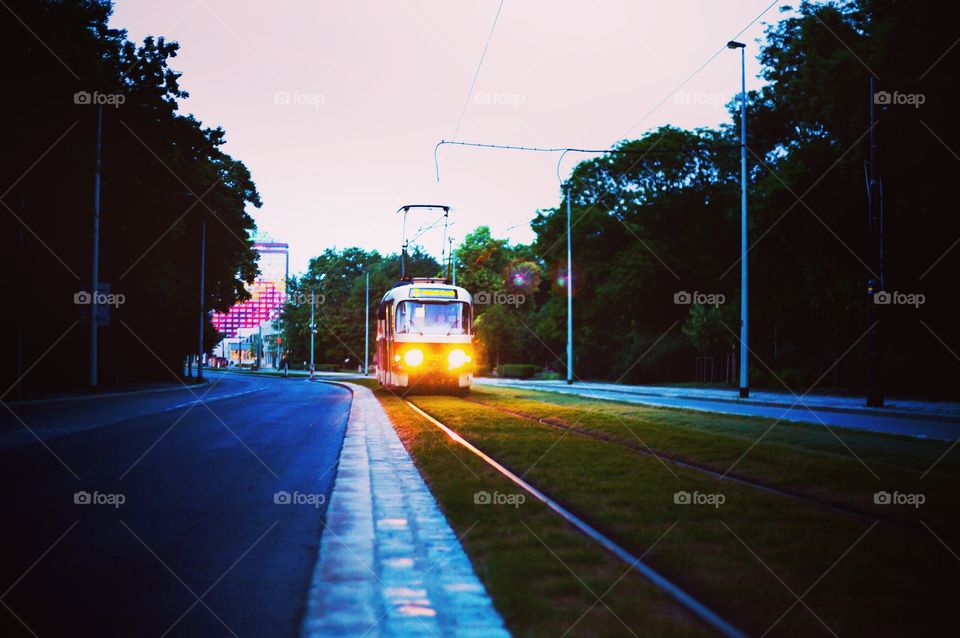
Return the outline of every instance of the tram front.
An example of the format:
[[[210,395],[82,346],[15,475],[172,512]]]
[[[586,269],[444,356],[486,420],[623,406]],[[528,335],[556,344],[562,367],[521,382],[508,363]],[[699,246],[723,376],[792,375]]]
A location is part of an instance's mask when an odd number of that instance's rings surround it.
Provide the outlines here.
[[[473,368],[472,332],[472,297],[465,289],[447,284],[441,279],[413,279],[400,282],[385,295],[378,311],[378,380],[385,386],[408,389],[451,389],[466,393],[471,384]]]

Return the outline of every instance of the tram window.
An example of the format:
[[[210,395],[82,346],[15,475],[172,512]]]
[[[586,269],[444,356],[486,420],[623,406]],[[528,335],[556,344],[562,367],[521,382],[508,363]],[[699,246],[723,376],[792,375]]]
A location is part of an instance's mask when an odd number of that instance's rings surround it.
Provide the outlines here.
[[[401,334],[413,333],[446,335],[457,334],[469,334],[470,325],[470,314],[469,307],[462,302],[444,303],[437,303],[409,301],[403,301],[397,306],[396,323],[396,333]]]

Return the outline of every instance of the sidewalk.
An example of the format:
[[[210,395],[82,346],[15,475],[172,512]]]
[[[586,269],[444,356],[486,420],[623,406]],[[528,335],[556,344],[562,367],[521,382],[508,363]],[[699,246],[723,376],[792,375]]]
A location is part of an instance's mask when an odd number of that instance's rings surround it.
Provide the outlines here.
[[[569,385],[562,381],[542,381],[506,379],[480,378],[473,381],[478,386],[506,387],[574,395],[586,398],[731,415],[766,418],[781,422],[792,422],[905,436],[953,441],[960,439],[960,404],[916,401],[890,401],[886,408],[867,408],[861,399],[823,395],[794,396],[790,394],[770,392],[752,392],[749,399],[739,399],[736,390],[727,390],[649,386],[632,386],[608,383],[579,382]]]
[[[456,537],[419,474],[381,406],[369,389],[348,383],[354,397],[338,469],[326,515],[319,554],[310,589],[302,637],[337,636],[399,637],[404,636],[510,636]]]
[[[729,402],[750,405],[777,407],[790,407],[794,405],[820,410],[905,418],[917,417],[925,419],[936,418],[960,422],[960,403],[893,399],[888,399],[884,408],[866,407],[864,398],[817,394],[804,395],[799,391],[796,396],[787,392],[751,391],[749,399],[741,399],[736,389],[725,390],[721,389],[631,385],[597,382],[576,382],[570,387],[563,381],[546,381],[488,378],[478,378],[474,381],[479,384],[511,386],[545,390],[577,388],[595,391],[624,393],[639,396],[662,397],[676,399]]]

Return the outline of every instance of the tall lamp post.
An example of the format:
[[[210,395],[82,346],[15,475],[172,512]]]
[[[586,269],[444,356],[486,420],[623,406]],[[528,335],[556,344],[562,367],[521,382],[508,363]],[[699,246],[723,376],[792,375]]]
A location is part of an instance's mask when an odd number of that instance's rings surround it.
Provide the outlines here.
[[[97,108],[95,154],[93,237],[91,281],[91,289],[92,301],[90,305],[90,346],[88,376],[88,384],[91,390],[96,390],[99,384],[98,345],[98,316],[99,268],[100,218],[102,130],[102,104]]]
[[[566,205],[567,210],[566,223],[567,272],[566,282],[567,296],[567,346],[566,350],[567,360],[567,376],[566,383],[569,385],[573,383],[573,330],[572,307],[572,255],[571,232],[571,203],[570,199],[572,194],[571,189],[567,190]]]
[[[739,394],[741,398],[749,398],[748,361],[749,348],[748,297],[748,278],[747,255],[748,250],[747,233],[747,159],[746,136],[746,101],[745,78],[745,44],[735,41],[729,41],[726,48],[739,49],[741,53],[741,92],[740,96],[741,108],[741,252],[740,260],[741,268],[741,315],[740,338],[740,369]]]
[[[197,376],[197,383],[203,382],[204,333],[206,324],[205,301],[204,297],[205,265],[206,214],[201,214],[200,268],[199,289],[199,302],[200,307],[199,318],[198,343]]]
[[[365,310],[365,323],[364,352],[364,363],[363,374],[367,376],[369,369],[369,305],[370,301],[369,288],[370,285],[369,270],[365,273],[366,277]]]

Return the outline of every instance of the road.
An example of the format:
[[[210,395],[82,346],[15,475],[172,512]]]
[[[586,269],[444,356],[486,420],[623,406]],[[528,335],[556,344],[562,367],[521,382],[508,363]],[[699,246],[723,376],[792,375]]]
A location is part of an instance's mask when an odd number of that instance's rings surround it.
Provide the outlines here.
[[[862,430],[922,438],[931,438],[954,441],[960,437],[960,418],[954,415],[947,416],[919,411],[855,411],[818,404],[814,401],[783,394],[781,405],[670,395],[670,389],[660,389],[664,395],[653,394],[655,388],[651,386],[645,391],[633,391],[630,386],[617,387],[610,384],[579,382],[570,386],[560,383],[484,378],[475,380],[475,384],[544,391],[604,400],[743,416],[761,417],[783,422],[793,422],[847,429]]]
[[[195,636],[297,636],[322,529],[323,502],[332,487],[350,405],[350,392],[338,386],[305,381],[211,374],[212,383],[194,389],[31,405],[19,404],[0,415],[0,491],[4,510],[0,560],[0,635]],[[275,503],[278,491],[299,495],[300,503]],[[94,503],[76,504],[77,492],[86,492]]]

